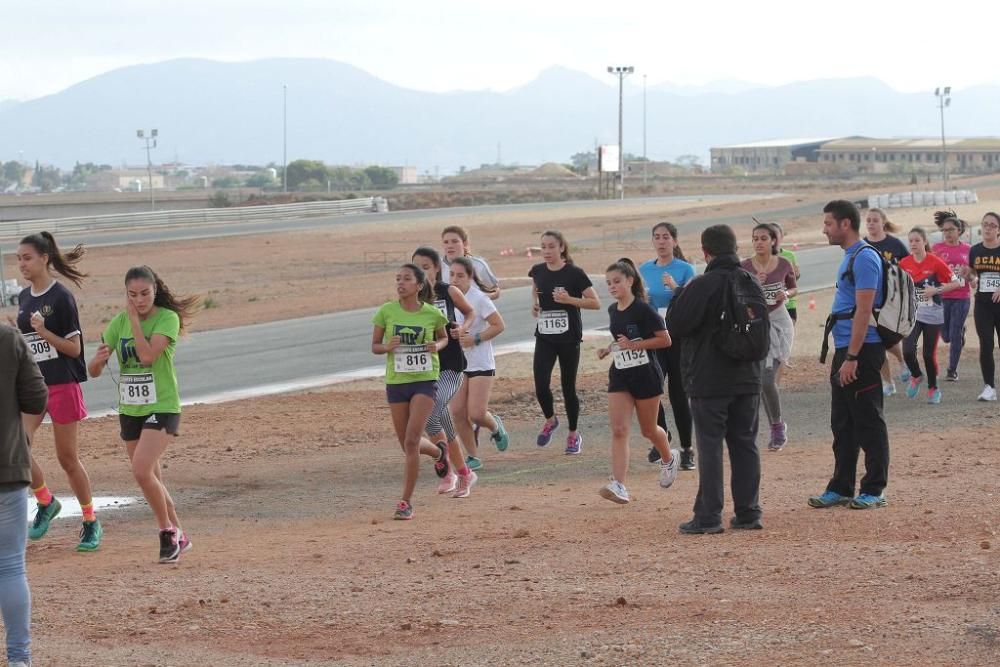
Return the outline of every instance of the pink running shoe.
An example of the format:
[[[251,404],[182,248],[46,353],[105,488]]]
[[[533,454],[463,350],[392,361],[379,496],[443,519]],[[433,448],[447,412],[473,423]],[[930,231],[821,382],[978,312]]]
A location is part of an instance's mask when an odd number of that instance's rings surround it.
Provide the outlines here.
[[[458,475],[458,480],[456,488],[452,496],[454,498],[465,498],[470,496],[472,487],[474,486],[478,479],[478,477],[475,472],[470,471],[469,475]]]
[[[449,470],[448,474],[441,480],[437,488],[437,494],[445,494],[452,493],[456,488],[458,481],[458,475]]]
[[[544,447],[550,443],[554,431],[558,428],[559,424],[558,418],[555,418],[550,424],[547,420],[537,437],[536,442],[537,446]]]

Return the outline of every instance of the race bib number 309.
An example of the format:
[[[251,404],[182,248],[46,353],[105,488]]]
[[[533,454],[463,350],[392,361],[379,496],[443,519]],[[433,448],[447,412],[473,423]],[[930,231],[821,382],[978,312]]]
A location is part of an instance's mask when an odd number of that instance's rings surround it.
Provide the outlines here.
[[[143,374],[121,375],[119,383],[120,403],[124,405],[140,406],[153,404],[157,402],[155,382],[152,373]]]
[[[394,351],[394,368],[396,373],[419,373],[433,371],[433,361],[432,354],[423,346],[399,346]]]
[[[36,363],[41,363],[48,360],[56,359],[59,356],[57,350],[48,342],[41,337],[38,333],[33,331],[29,333],[24,334],[25,340]]]

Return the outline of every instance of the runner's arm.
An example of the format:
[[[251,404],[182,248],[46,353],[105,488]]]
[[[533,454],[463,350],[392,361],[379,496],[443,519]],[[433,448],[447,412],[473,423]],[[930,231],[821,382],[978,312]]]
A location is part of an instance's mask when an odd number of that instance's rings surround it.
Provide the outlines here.
[[[373,354],[385,354],[390,352],[399,345],[399,336],[392,337],[388,343],[383,343],[385,328],[376,325],[373,329],[371,349]]]

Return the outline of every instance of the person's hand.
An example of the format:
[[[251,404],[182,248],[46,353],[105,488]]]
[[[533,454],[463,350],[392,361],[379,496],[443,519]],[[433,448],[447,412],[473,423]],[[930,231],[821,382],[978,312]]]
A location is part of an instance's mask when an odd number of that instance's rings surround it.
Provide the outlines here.
[[[132,301],[126,296],[126,309],[129,319],[133,321],[138,320],[139,316],[138,312]]]
[[[676,290],[677,284],[673,277],[669,273],[665,272],[662,277],[662,281],[664,286],[671,290]]]
[[[30,324],[33,329],[39,334],[45,330],[44,318],[37,310],[31,314],[30,320]]]
[[[847,386],[852,383],[857,379],[857,361],[849,361],[845,360],[838,371],[838,375],[841,386]]]
[[[469,349],[475,346],[474,336],[466,332],[460,336],[459,340],[461,347],[465,349]]]
[[[759,272],[755,275],[757,275],[758,280],[762,285],[766,282],[768,273],[764,272]]]
[[[995,303],[1000,303],[1000,290],[997,291],[992,294],[992,301]]]
[[[956,267],[956,272],[961,279],[966,280],[969,278],[970,271],[970,267],[966,265]]]
[[[16,322],[15,318],[11,316],[9,314],[5,316],[7,323],[12,327],[16,329],[18,328],[17,322]]]
[[[427,342],[425,346],[426,351],[430,353],[434,353],[438,352],[437,346],[436,342]]]
[[[111,348],[106,344],[102,342],[98,347],[95,354],[94,360],[100,363],[106,363],[111,355]]]
[[[924,293],[928,300],[932,298],[940,293],[940,288],[933,286],[925,286]]]
[[[553,299],[556,303],[565,304],[570,304],[572,299],[572,298],[565,289],[560,287],[561,288],[556,288],[553,292]]]
[[[619,335],[617,338],[617,342],[620,349],[630,350],[634,348],[634,343],[624,335]]]
[[[397,335],[390,338],[385,344],[387,351],[391,351],[394,350],[401,345],[401,337]]]
[[[450,338],[455,340],[459,340],[462,329],[458,326],[451,326],[448,331]]]
[[[775,294],[775,299],[777,304],[781,304],[785,302],[788,298],[787,293],[784,289],[779,289]]]
[[[602,347],[597,350],[597,356],[599,360],[602,360],[608,356],[611,352],[610,346],[608,347]]]

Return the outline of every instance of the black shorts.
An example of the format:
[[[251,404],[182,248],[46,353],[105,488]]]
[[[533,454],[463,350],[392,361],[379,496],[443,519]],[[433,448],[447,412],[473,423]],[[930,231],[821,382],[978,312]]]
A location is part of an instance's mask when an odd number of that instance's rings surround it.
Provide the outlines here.
[[[155,413],[145,416],[132,416],[119,414],[120,430],[120,436],[123,441],[138,441],[143,430],[162,430],[171,435],[179,435],[180,413]]]
[[[788,313],[793,322],[797,321],[797,308],[787,308]]]
[[[490,370],[468,371],[463,371],[467,378],[480,377],[494,377],[496,374],[495,368]]]
[[[634,399],[641,400],[657,397],[663,395],[663,375],[653,372],[631,372],[619,370],[613,367],[609,370],[608,387],[608,393],[625,392],[630,394]]]

